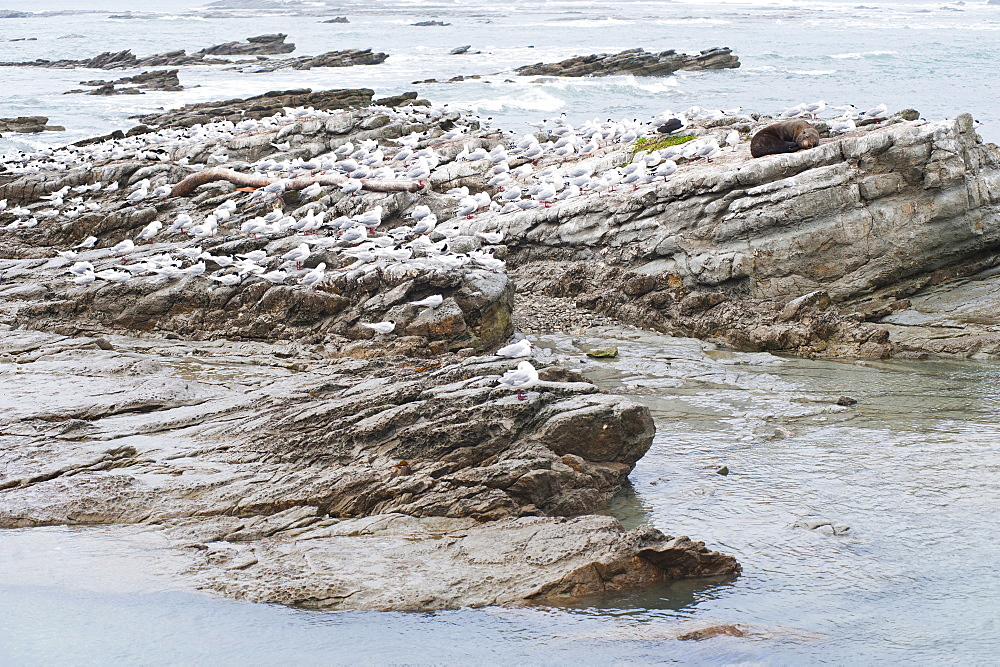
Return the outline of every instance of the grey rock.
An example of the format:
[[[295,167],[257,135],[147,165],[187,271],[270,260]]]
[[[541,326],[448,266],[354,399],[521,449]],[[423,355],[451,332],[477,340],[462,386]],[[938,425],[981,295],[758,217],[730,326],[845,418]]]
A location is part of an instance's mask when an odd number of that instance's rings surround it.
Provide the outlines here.
[[[663,76],[679,70],[697,70],[739,68],[740,64],[738,57],[731,54],[731,49],[724,46],[705,50],[696,56],[677,53],[673,50],[656,53],[647,52],[643,49],[631,49],[615,54],[596,54],[571,58],[557,63],[546,64],[542,63],[520,67],[515,70],[518,74],[525,76],[608,76],[624,74],[632,74],[638,76]]]

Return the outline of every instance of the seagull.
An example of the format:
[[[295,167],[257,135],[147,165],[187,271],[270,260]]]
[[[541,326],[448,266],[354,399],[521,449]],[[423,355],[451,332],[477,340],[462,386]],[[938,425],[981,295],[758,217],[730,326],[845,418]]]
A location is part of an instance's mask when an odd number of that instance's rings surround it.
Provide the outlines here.
[[[260,277],[273,283],[278,284],[282,284],[288,276],[287,272],[283,270],[275,270],[260,275]]]
[[[536,385],[539,381],[538,373],[529,360],[526,360],[519,363],[516,369],[508,370],[503,376],[498,379],[498,384],[507,388],[516,390],[518,399],[522,401],[526,399],[525,398],[522,391]]]
[[[82,275],[89,272],[93,272],[94,268],[91,263],[86,261],[76,263],[70,267],[69,272],[75,275]]]
[[[485,240],[488,244],[495,245],[501,243],[504,236],[503,232],[499,231],[495,232],[480,232],[475,235]]]
[[[133,250],[135,246],[134,242],[130,239],[125,239],[111,248],[112,253],[124,254],[128,253]]]
[[[325,280],[326,276],[325,272],[326,264],[321,262],[313,269],[303,275],[298,284],[309,287],[315,290],[316,286],[320,284]]]
[[[495,355],[507,358],[528,357],[532,356],[532,350],[534,346],[525,338],[503,347],[495,351]]]
[[[732,130],[725,136],[725,141],[726,145],[731,147],[733,151],[735,151],[740,142],[740,133],[736,130]]]
[[[97,243],[98,239],[96,236],[88,236],[85,240],[78,244],[72,247],[77,248],[91,248]]]
[[[427,297],[421,300],[409,302],[411,305],[420,306],[426,306],[432,309],[439,307],[443,302],[443,296],[439,294],[435,294]]]
[[[392,332],[395,327],[395,322],[391,320],[375,323],[358,323],[362,326],[373,330],[380,334],[387,334]]]
[[[301,195],[307,199],[312,199],[318,197],[322,190],[322,186],[318,183],[313,183],[301,191]]]
[[[304,262],[310,256],[311,252],[308,244],[302,243],[297,247],[281,256],[283,260],[296,263],[296,268],[300,268],[302,262]]]
[[[420,220],[431,214],[431,211],[429,207],[425,205],[418,205],[413,209],[407,217],[413,219]]]
[[[152,239],[160,230],[162,226],[161,222],[157,220],[153,220],[143,228],[135,238],[137,240],[143,241]]]
[[[379,205],[372,209],[354,217],[354,220],[360,223],[372,231],[381,224],[383,209],[381,205]]]
[[[211,279],[220,283],[226,286],[233,286],[240,282],[241,279],[239,275],[235,274],[228,274],[220,276],[212,276]]]
[[[146,198],[149,196],[148,185],[145,185],[138,188],[128,195],[126,198],[129,201],[138,201]]]
[[[363,184],[361,180],[352,178],[348,178],[343,184],[340,191],[345,194],[353,197],[357,196],[357,193],[363,189]]]

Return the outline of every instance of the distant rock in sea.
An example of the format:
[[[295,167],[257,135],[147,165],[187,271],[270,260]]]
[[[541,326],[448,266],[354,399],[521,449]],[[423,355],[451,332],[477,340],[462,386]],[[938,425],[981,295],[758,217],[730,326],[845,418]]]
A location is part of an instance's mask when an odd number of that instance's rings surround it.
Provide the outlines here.
[[[717,47],[701,51],[699,55],[678,54],[674,49],[653,54],[640,48],[623,51],[617,54],[594,54],[587,56],[579,56],[556,63],[547,64],[541,63],[520,67],[515,70],[519,75],[531,75],[579,77],[586,76],[608,76],[624,74],[631,74],[637,76],[663,76],[679,70],[691,71],[696,70],[738,68],[740,64],[738,57],[731,54],[731,49],[724,47]]]
[[[181,91],[184,87],[180,85],[177,68],[169,70],[157,70],[145,72],[138,75],[123,78],[113,81],[98,80],[82,81],[80,85],[97,87],[85,94],[92,95],[144,94],[142,89],[164,91]],[[125,84],[135,84],[131,87],[116,88]],[[67,91],[71,93],[83,92],[82,90]]]
[[[44,131],[65,131],[65,127],[48,125],[48,118],[44,116],[25,116],[27,117],[7,118],[0,118],[0,132],[4,133],[8,132],[21,133],[36,133]]]
[[[326,20],[320,22],[322,23],[340,23],[344,24],[349,23],[348,17],[336,17]]]
[[[247,37],[247,43],[231,42],[202,49],[198,54],[211,55],[269,55],[290,53],[295,50],[295,45],[283,42],[288,35],[281,33]]]

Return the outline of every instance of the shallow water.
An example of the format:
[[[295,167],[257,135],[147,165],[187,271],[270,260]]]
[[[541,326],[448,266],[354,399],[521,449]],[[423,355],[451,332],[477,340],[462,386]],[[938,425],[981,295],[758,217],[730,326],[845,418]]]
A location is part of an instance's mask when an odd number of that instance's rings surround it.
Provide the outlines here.
[[[641,460],[610,511],[629,526],[650,521],[667,533],[688,535],[740,558],[745,574],[735,579],[681,582],[619,598],[592,600],[573,607],[465,610],[434,613],[326,613],[222,600],[179,588],[162,540],[142,527],[111,536],[107,529],[61,527],[3,531],[0,547],[0,663],[59,661],[164,664],[209,659],[225,663],[322,662],[414,663],[521,662],[543,663],[680,662],[852,663],[857,662],[989,664],[999,649],[1000,587],[993,573],[1000,554],[994,514],[1000,487],[1000,365],[986,362],[829,362],[717,351],[699,342],[629,329],[607,329],[576,336],[543,336],[537,342],[544,356],[583,370],[607,390],[632,396],[652,408],[659,431],[648,455]],[[677,642],[678,633],[715,622],[746,624],[752,636]],[[840,535],[793,525],[817,517],[850,529]],[[588,360],[584,350],[618,345],[617,360]],[[834,405],[842,394],[859,400],[854,407]],[[724,464],[729,476],[715,473]]]

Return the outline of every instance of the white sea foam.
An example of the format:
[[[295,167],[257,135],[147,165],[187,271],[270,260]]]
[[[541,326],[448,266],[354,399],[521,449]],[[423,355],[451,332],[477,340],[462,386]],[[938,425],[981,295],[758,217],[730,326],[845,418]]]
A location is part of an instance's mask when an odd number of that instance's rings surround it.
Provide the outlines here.
[[[892,55],[898,55],[898,51],[884,50],[874,50],[876,51],[858,52],[853,52],[829,55],[828,57],[836,59],[848,59],[857,60],[872,57],[880,57]]]
[[[551,112],[562,108],[566,105],[565,101],[553,95],[539,89],[529,90],[521,91],[515,94],[496,98],[485,98],[463,102],[460,102],[476,110],[483,111],[521,110]]]

